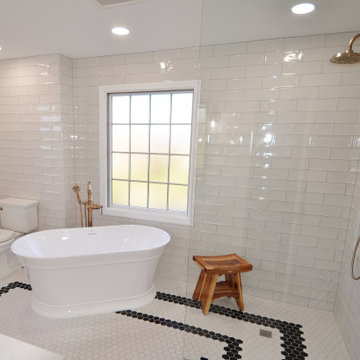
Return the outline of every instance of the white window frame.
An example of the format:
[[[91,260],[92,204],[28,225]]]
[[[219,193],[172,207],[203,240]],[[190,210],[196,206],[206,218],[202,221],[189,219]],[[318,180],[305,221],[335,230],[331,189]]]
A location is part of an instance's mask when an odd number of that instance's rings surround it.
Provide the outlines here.
[[[100,200],[103,207],[103,214],[106,215],[150,221],[162,222],[192,226],[193,222],[195,193],[196,173],[197,144],[198,130],[198,114],[200,87],[200,81],[175,81],[177,82],[156,83],[124,84],[99,86],[99,132],[100,136],[99,143],[100,187]],[[193,90],[193,108],[191,134],[191,145],[189,174],[188,195],[188,210],[186,215],[179,212],[126,206],[121,207],[117,206],[111,206],[109,199],[109,193],[111,184],[109,158],[110,154],[109,141],[109,128],[110,124],[109,103],[109,95],[116,93],[170,91],[174,90]]]

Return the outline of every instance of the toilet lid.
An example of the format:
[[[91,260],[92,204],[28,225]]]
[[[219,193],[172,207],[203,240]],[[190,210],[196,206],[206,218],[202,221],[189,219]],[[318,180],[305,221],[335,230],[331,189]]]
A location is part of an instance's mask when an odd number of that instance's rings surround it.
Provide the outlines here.
[[[4,242],[14,237],[14,232],[9,230],[0,229],[0,243]]]

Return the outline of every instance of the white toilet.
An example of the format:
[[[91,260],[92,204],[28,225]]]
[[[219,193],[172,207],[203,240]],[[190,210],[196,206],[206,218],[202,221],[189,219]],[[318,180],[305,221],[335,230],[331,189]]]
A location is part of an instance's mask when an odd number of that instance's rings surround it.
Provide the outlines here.
[[[26,233],[32,232],[38,228],[38,210],[37,212],[38,201],[34,200],[14,198],[5,198],[0,200],[0,279],[1,279],[20,268],[15,255],[10,250],[11,245],[15,239]]]

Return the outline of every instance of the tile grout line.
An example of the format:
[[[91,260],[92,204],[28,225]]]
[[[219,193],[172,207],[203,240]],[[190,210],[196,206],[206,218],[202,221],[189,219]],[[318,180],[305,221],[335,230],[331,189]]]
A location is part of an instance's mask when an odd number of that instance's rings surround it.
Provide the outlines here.
[[[301,325],[248,313],[212,304],[209,311],[224,316],[264,326],[278,329],[282,336],[279,338],[284,342],[280,345],[285,349],[280,353],[286,357],[282,360],[304,360],[309,355],[303,351],[307,347],[302,343],[306,340],[302,336]],[[226,343],[228,345],[223,349],[227,352],[222,357],[225,359],[238,359],[242,356],[238,354],[242,349],[239,345],[243,343],[242,340],[218,333],[186,324],[130,310],[126,310],[115,312],[118,314],[124,315],[164,326],[170,327],[209,338]],[[155,299],[169,302],[194,308],[201,308],[201,303],[188,298],[165,293],[157,291]],[[0,296],[16,288],[20,288],[31,291],[31,285],[20,282],[12,282],[0,289]]]
[[[281,353],[286,357],[282,360],[304,360],[309,355],[303,351],[307,347],[302,343],[306,340],[302,337],[303,333],[300,329],[303,327],[299,324],[290,323],[285,321],[277,320],[232,309],[217,305],[211,304],[209,311],[214,313],[260,325],[278,329],[282,335],[280,339],[284,342],[280,345],[285,349]],[[156,298],[160,300],[177,303],[178,304],[195,308],[201,308],[201,302],[193,300],[189,298],[158,292],[156,293]]]

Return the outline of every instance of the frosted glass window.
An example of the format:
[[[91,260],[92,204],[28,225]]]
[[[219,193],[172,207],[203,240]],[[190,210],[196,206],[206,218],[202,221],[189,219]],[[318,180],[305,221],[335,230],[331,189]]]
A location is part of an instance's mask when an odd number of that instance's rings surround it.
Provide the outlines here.
[[[157,182],[167,182],[168,180],[168,168],[169,156],[167,155],[151,155],[150,158],[150,181]]]
[[[114,95],[112,98],[112,123],[129,123],[130,98],[129,96],[120,95]]]
[[[183,184],[187,185],[188,183],[189,169],[189,157],[187,156],[171,156],[170,165],[170,183]]]
[[[169,94],[156,94],[151,96],[151,123],[169,123],[170,121],[170,113],[171,95]]]
[[[190,154],[191,134],[191,126],[189,125],[172,125],[171,128],[171,153],[176,154]]]
[[[131,126],[131,152],[143,152],[148,153],[149,148],[148,144],[149,140],[149,126],[147,125],[135,125]]]
[[[163,184],[154,184],[150,183],[149,188],[149,208],[165,210],[167,209],[167,185]]]
[[[131,123],[148,123],[149,121],[149,101],[150,95],[132,95],[131,98]]]
[[[130,206],[143,207],[147,207],[147,183],[134,182],[130,182]]]
[[[150,152],[153,153],[169,153],[170,135],[170,125],[152,125],[151,127],[150,142]]]
[[[192,118],[192,110],[193,94],[191,93],[181,93],[177,94],[173,94],[172,101],[172,117],[171,122],[174,123],[189,123],[190,125]]]
[[[135,154],[131,154],[131,180],[147,181],[148,173],[148,155]]]
[[[170,185],[169,188],[169,210],[172,210],[186,212],[187,210],[187,200],[188,188],[187,186],[175,185]]]
[[[112,170],[112,174],[113,178],[118,179],[122,179],[127,180],[129,177],[129,154],[115,153],[113,155]]]
[[[112,131],[112,151],[123,152],[128,152],[129,150],[129,126],[127,125],[114,125]]]
[[[129,187],[129,183],[126,181],[119,181],[113,180],[112,183],[112,203],[116,205],[128,205]]]
[[[191,144],[192,131],[193,91],[158,91],[156,92],[122,93],[110,94],[108,98],[110,102],[109,136],[111,140],[110,151],[110,181],[111,186],[109,200],[113,205],[147,208],[173,212],[188,212],[188,200]]]

